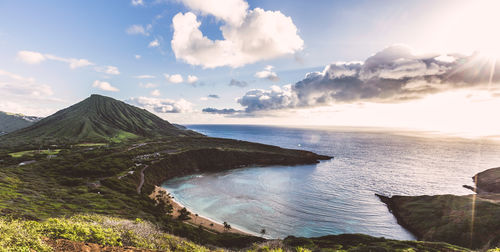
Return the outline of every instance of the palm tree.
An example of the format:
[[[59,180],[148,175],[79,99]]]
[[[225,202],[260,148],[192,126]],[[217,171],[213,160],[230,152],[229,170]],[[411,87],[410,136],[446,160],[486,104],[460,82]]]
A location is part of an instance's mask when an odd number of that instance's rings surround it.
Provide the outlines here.
[[[192,218],[189,217],[190,213],[185,207],[179,210],[178,211],[179,214],[178,219],[182,221],[188,220]]]
[[[226,230],[227,231],[231,229],[231,225],[228,224],[228,223],[224,221],[223,223],[225,231]]]

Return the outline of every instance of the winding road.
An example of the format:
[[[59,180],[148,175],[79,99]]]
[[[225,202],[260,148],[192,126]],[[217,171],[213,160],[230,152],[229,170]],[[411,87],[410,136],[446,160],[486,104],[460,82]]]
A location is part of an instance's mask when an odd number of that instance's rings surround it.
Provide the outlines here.
[[[137,188],[137,193],[140,194],[141,192],[142,187],[144,183],[144,174],[145,168],[146,170],[149,166],[150,165],[146,165],[141,169],[140,174],[140,182]]]

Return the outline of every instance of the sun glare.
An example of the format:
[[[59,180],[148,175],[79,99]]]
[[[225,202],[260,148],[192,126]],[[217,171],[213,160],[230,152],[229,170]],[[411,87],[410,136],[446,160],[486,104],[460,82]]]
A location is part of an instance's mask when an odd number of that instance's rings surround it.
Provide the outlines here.
[[[455,1],[451,5],[443,6],[436,14],[434,19],[430,19],[421,36],[427,38],[421,42],[422,44],[415,47],[431,50],[429,51],[438,50],[444,52],[456,52],[468,54],[474,52],[478,52],[487,57],[496,59],[500,58],[500,33],[498,33],[498,24],[500,24],[500,1],[494,0],[479,0],[475,1]]]

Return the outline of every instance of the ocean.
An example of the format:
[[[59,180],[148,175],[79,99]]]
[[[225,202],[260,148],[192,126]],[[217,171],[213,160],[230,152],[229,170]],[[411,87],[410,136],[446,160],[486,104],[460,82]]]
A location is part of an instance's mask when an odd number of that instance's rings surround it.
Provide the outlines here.
[[[461,185],[473,185],[471,176],[485,169],[500,166],[500,142],[484,139],[466,139],[425,133],[363,128],[297,128],[266,126],[232,125],[188,125],[188,128],[210,136],[236,139],[275,145],[282,147],[307,150],[336,157],[331,160],[312,165],[247,168],[218,173],[198,174],[166,181],[163,185],[178,201],[194,212],[220,222],[226,221],[234,227],[257,234],[265,228],[267,238],[283,238],[289,235],[310,237],[346,233],[359,233],[395,239],[416,239],[413,235],[400,226],[384,204],[374,194],[401,195],[472,194]]]

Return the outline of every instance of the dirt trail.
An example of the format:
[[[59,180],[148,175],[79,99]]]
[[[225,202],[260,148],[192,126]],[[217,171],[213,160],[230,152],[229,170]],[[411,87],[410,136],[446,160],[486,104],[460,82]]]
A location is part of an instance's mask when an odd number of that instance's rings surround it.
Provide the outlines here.
[[[137,193],[140,194],[142,189],[142,187],[144,183],[144,174],[145,168],[146,170],[149,166],[150,165],[146,165],[141,169],[140,174],[140,182],[137,188]]]

